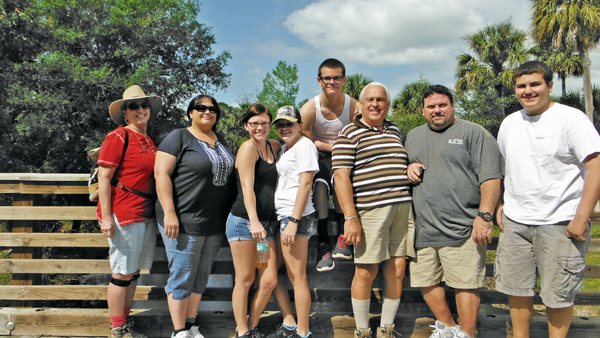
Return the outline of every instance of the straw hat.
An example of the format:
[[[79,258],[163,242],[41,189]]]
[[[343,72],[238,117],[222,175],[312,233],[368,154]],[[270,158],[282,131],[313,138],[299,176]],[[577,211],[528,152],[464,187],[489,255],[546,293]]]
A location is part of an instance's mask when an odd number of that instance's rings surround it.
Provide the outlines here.
[[[124,117],[121,110],[121,107],[124,102],[131,100],[147,99],[149,102],[151,107],[150,110],[150,117],[148,123],[155,119],[162,106],[162,101],[161,97],[153,95],[147,96],[139,85],[133,85],[126,89],[123,94],[123,99],[112,102],[109,107],[109,111],[110,115],[114,122],[121,126],[126,126],[126,122],[124,121]]]

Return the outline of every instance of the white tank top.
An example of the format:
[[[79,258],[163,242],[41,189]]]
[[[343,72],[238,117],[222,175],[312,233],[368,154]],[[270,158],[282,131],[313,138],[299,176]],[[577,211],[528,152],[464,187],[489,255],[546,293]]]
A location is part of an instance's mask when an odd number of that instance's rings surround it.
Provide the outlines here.
[[[316,120],[313,129],[313,139],[332,144],[333,144],[342,128],[351,122],[350,119],[350,106],[351,98],[346,94],[344,94],[344,107],[341,116],[334,120],[328,120],[323,117],[321,110],[320,99],[320,95],[315,97],[316,113]]]

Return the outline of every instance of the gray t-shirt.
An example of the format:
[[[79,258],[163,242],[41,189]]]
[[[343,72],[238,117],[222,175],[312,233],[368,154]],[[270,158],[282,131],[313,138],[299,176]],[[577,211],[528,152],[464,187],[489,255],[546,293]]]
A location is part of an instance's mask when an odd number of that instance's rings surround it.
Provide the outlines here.
[[[413,187],[412,191],[416,232],[415,237],[416,248],[455,246],[460,245],[471,236],[473,220],[477,215],[481,198],[480,185],[483,181],[502,177],[501,155],[495,139],[483,128],[477,124],[458,119],[453,125],[441,131],[435,131],[424,125],[416,128],[408,134],[405,143],[410,163],[417,162],[425,165],[426,169],[421,183]]]

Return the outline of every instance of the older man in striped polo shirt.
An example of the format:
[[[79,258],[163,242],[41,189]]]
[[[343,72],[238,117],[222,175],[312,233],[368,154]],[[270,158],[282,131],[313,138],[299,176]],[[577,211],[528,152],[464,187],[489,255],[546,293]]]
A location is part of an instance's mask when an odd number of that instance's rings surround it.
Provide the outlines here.
[[[360,94],[361,113],[354,118],[353,122],[343,128],[334,144],[332,155],[335,189],[345,217],[345,243],[355,245],[355,273],[352,285],[352,303],[357,329],[354,337],[371,337],[371,331],[369,327],[369,309],[372,284],[378,272],[379,263],[384,262],[383,267],[386,281],[380,326],[377,331],[377,337],[397,337],[394,327],[394,320],[399,304],[406,264],[406,255],[414,256],[413,241],[414,229],[409,229],[408,220],[411,205],[410,186],[406,173],[407,165],[407,154],[400,140],[400,131],[394,123],[385,119],[390,106],[389,90],[382,84],[374,82],[367,85]]]

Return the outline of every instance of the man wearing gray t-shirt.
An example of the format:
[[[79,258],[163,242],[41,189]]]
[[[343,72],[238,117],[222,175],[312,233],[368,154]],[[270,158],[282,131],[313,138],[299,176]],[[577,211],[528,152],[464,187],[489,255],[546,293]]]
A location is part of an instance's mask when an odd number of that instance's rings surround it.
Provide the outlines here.
[[[455,118],[452,92],[444,86],[436,85],[428,88],[423,95],[423,113],[428,123],[411,131],[406,138],[405,145],[409,158],[408,177],[413,185],[413,201],[414,209],[416,258],[410,264],[411,287],[420,287],[424,298],[436,317],[436,323],[432,337],[475,337],[475,329],[480,302],[478,288],[485,286],[485,261],[487,244],[492,241],[493,213],[499,194],[502,174],[500,153],[495,139],[482,127],[473,123]],[[445,289],[439,284],[443,281],[455,290],[457,307],[461,325],[455,323],[445,299]]]

